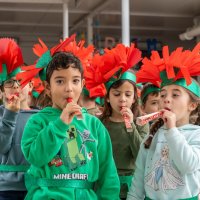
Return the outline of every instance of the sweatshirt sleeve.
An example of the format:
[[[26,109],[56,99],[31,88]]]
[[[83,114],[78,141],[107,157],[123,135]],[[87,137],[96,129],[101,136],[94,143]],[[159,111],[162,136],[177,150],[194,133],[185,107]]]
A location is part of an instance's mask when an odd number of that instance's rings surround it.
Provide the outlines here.
[[[5,108],[2,117],[1,115],[0,124],[0,154],[5,154],[9,151],[11,147],[12,141],[13,136],[16,124],[17,116],[18,116],[18,112],[14,112],[9,110]]]
[[[112,147],[110,138],[108,133],[104,126],[100,124],[100,126],[96,128],[99,132],[98,147],[99,167],[99,174],[98,187],[97,191],[98,199],[104,200],[108,200],[112,199],[113,200],[117,200],[119,199],[120,185],[116,167],[114,161],[112,154]]]
[[[142,143],[140,147],[136,161],[136,169],[133,177],[131,186],[127,195],[127,200],[140,200],[144,199],[145,195],[144,182],[144,176],[145,166],[147,150],[145,149],[144,148],[144,144]]]
[[[191,132],[191,137],[190,141],[187,141],[183,134],[181,134],[179,130],[175,127],[176,128],[169,129],[165,134],[166,139],[168,143],[170,156],[173,160],[174,163],[178,169],[181,173],[182,174],[191,173],[195,171],[200,169],[200,129],[192,131]]]
[[[148,133],[149,132],[149,128],[148,124],[147,124],[143,126],[138,126],[133,123],[132,122],[133,132],[129,133],[128,133],[130,137],[131,148],[132,152],[133,155],[137,155],[141,144],[144,138]]]
[[[38,122],[36,118],[36,116],[33,116],[27,123],[23,134],[21,144],[23,153],[28,162],[38,167],[40,167],[48,163],[59,151],[66,137],[66,132],[68,128],[68,124],[67,126],[58,116],[57,120],[49,122],[48,126],[47,124],[42,125],[42,122]]]

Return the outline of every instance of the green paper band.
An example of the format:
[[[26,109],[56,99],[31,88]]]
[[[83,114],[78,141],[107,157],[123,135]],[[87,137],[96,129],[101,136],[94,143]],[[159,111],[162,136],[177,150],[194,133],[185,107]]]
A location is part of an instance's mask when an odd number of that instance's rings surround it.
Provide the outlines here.
[[[84,95],[89,97],[89,91],[84,87],[83,86],[82,92]]]
[[[1,86],[6,79],[7,81],[7,69],[6,64],[2,64],[2,72],[0,74],[0,78]]]
[[[15,69],[9,74],[8,75],[7,68],[6,64],[2,64],[2,72],[0,74],[0,84],[2,85],[4,81],[8,80],[15,76],[19,73],[21,72],[21,68],[19,67],[18,67]]]
[[[149,95],[151,93],[156,92],[160,92],[160,88],[159,88],[155,86],[149,86],[151,87],[147,88],[143,95],[141,97],[142,103],[143,101],[147,95]]]
[[[39,73],[40,79],[42,80],[46,80],[46,70],[48,65],[52,59],[52,57],[50,52],[49,50],[43,54],[39,59],[36,64],[36,68],[43,68]]]
[[[183,87],[191,92],[198,97],[200,97],[200,87],[198,83],[194,80],[191,81],[193,82],[189,85],[188,86],[184,78],[179,79],[175,81],[172,79],[168,79],[167,76],[166,71],[163,71],[160,73],[161,81],[162,79],[161,88],[165,86],[173,84]]]
[[[21,68],[19,67],[14,70],[9,74],[8,73],[7,80],[10,79],[15,76],[19,73],[22,72]]]
[[[114,83],[119,80],[128,80],[133,82],[136,83],[136,76],[131,72],[124,72],[118,79],[112,78],[111,79],[111,80],[106,83],[105,84],[107,90],[111,89],[110,88],[113,84]]]
[[[186,79],[181,78],[183,79],[180,79],[176,81],[166,84],[167,83],[163,83],[162,82],[161,87],[165,87],[164,86],[173,84],[183,87],[191,92],[198,97],[200,97],[200,87],[196,81],[194,80],[191,81],[193,82],[189,85],[188,86],[185,80]]]
[[[95,99],[95,101],[98,105],[103,106],[104,104],[104,98],[98,97]]]
[[[35,91],[32,91],[32,93],[33,97],[38,98],[39,97],[39,93]]]

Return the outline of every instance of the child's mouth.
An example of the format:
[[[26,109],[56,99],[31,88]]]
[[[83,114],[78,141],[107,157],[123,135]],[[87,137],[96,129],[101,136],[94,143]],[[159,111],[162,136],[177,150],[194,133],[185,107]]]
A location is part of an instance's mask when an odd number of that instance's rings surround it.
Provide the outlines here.
[[[166,107],[163,109],[170,111],[172,110]]]

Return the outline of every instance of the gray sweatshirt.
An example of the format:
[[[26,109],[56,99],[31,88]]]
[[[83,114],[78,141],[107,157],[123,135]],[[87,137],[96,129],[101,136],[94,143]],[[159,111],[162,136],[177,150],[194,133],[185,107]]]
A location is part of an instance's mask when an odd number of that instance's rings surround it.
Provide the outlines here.
[[[11,190],[20,191],[24,191],[26,190],[24,182],[24,172],[18,171],[13,172],[13,170],[7,168],[9,167],[13,168],[14,167],[19,166],[27,168],[29,165],[27,161],[25,159],[22,153],[21,148],[21,139],[25,125],[27,121],[31,115],[38,112],[38,110],[20,110],[19,112],[15,112],[8,110],[3,106],[0,106],[0,164],[1,162],[0,169],[0,191],[6,191]],[[1,167],[6,167],[7,171],[6,171]]]

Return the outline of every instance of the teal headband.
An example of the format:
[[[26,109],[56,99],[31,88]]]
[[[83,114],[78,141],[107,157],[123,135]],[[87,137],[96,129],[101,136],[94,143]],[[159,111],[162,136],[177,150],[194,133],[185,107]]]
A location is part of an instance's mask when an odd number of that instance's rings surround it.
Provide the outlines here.
[[[191,81],[193,82],[189,85],[187,85],[185,79],[181,78],[183,79],[178,79],[178,80],[167,84],[163,82],[161,85],[161,87],[165,87],[164,86],[173,84],[183,87],[191,92],[195,95],[200,98],[200,87],[196,81],[194,80]]]
[[[108,81],[105,85],[107,90],[109,90],[113,84],[117,81],[122,80],[128,80],[133,82],[136,83],[136,76],[131,72],[127,71],[123,73],[118,79],[113,77],[109,80],[111,81]]]
[[[89,97],[89,91],[84,87],[83,86],[82,92],[84,95]]]
[[[103,106],[104,104],[104,98],[98,97],[95,99],[95,101],[98,105]]]
[[[34,97],[37,99],[38,98],[40,94],[36,91],[32,91],[33,98]]]
[[[19,73],[21,72],[21,68],[19,67],[18,67],[15,69],[9,74],[8,75],[7,68],[6,64],[2,64],[2,68],[3,68],[1,73],[0,74],[0,84],[3,84],[3,82],[10,79],[15,76]]]
[[[43,68],[39,73],[39,75],[41,80],[46,80],[46,72],[48,64],[51,62],[52,58],[50,51],[49,50],[43,54],[38,60],[36,64],[36,68]]]
[[[154,92],[160,92],[160,88],[157,87],[153,85],[151,86],[149,86],[141,97],[142,103],[143,101],[147,95],[148,95]]]
[[[175,81],[172,79],[167,79],[166,71],[164,71],[160,73],[161,81],[162,79],[161,88],[165,86],[173,84],[183,87],[191,92],[198,97],[200,97],[200,87],[198,83],[194,80],[192,78],[192,83],[189,85],[188,86],[184,78],[179,79]]]

